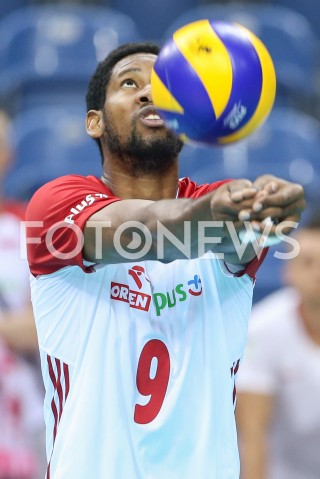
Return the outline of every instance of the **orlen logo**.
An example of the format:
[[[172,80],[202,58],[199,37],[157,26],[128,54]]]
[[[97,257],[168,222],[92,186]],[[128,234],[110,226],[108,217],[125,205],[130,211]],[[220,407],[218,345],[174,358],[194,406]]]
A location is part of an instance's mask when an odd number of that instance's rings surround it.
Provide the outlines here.
[[[129,289],[129,286],[124,284],[112,282],[111,285],[111,299],[122,301],[128,303],[131,308],[139,309],[141,310],[148,311],[150,306],[151,296],[147,294]]]
[[[145,271],[143,267],[138,265],[128,270],[128,274],[132,277],[139,289],[141,289],[143,285],[141,277],[142,277],[143,274],[143,277],[149,282],[145,275]]]
[[[151,296],[143,292],[130,289],[128,285],[112,282],[111,285],[111,299],[127,302],[131,308],[139,309],[144,311],[148,311],[150,306],[151,300]],[[128,270],[128,274],[132,277],[135,283],[140,290],[143,286],[142,277],[148,281],[148,280],[145,276],[145,271],[143,267],[139,266],[135,266]]]
[[[187,298],[189,294],[193,296],[200,296],[202,293],[202,286],[200,277],[198,275],[194,275],[193,279],[189,280],[187,283],[188,287],[185,287],[183,283],[178,284],[177,286],[170,291],[164,293],[160,292],[153,294],[153,299],[156,310],[157,317],[161,315],[161,311],[165,309],[166,307],[171,308],[176,306],[177,301],[184,302]]]

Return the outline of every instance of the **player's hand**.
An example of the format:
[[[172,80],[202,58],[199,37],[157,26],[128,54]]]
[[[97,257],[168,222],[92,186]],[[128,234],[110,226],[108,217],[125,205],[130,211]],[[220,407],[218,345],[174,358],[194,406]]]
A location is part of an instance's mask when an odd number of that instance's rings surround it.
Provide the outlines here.
[[[302,211],[306,208],[306,204],[303,187],[301,185],[284,180],[271,175],[263,175],[255,180],[252,184],[252,188],[256,188],[257,192],[252,199],[252,203],[251,208],[242,208],[239,213],[239,219],[244,220],[249,220],[256,229],[264,227],[262,221],[270,217],[275,223],[271,230],[272,234],[275,230],[277,224],[286,222],[286,224],[282,229],[282,234],[288,234],[300,220]],[[244,188],[241,196],[241,191],[236,194],[231,195],[231,200],[243,206],[247,199],[247,194]]]
[[[222,185],[213,192],[211,199],[211,213],[214,221],[223,221],[223,233],[221,236],[221,242],[215,246],[215,252],[224,254],[224,257],[227,262],[233,264],[245,264],[251,261],[257,254],[256,249],[249,247],[244,251],[238,251],[242,254],[238,255],[237,246],[238,237],[245,229],[244,221],[248,219],[252,211],[253,205],[259,191],[258,187],[253,184],[249,179],[240,179],[231,181]],[[255,242],[255,235],[253,241],[249,240],[249,244]]]
[[[250,180],[244,179],[237,179],[221,185],[217,190],[215,190],[211,200],[211,210],[214,221],[231,221],[234,223],[234,227],[239,230],[243,227],[243,221],[249,218],[250,213],[252,210],[253,204],[259,191],[257,186],[254,185]]]

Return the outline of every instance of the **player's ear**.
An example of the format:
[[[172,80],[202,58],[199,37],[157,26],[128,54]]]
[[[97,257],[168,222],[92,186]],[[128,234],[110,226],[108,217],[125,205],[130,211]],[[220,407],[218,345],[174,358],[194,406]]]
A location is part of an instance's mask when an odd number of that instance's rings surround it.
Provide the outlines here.
[[[91,110],[87,112],[86,121],[86,130],[89,136],[93,138],[100,138],[102,135],[104,128],[102,114],[102,112],[98,110]]]

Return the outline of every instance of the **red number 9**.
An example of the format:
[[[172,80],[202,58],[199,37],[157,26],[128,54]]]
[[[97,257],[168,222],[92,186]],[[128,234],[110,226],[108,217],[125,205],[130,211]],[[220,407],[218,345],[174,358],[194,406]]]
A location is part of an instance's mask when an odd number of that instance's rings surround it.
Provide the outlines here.
[[[148,403],[144,405],[136,404],[134,414],[134,422],[141,424],[147,424],[154,420],[161,408],[164,400],[168,384],[170,372],[170,359],[168,350],[165,344],[161,340],[154,339],[147,342],[142,350],[138,364],[136,379],[137,388],[140,394],[144,396],[150,396]],[[154,377],[150,377],[152,361],[155,357],[157,361],[157,365]]]

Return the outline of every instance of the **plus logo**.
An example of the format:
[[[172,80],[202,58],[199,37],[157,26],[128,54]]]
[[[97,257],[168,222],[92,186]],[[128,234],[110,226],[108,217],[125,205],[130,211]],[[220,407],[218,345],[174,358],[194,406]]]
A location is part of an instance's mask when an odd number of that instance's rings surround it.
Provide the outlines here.
[[[176,285],[173,289],[169,290],[170,291],[157,292],[153,294],[153,300],[157,316],[161,316],[162,312],[167,308],[170,308],[178,306],[179,302],[183,302],[187,300],[189,295],[193,297],[199,297],[202,293],[202,284],[200,276],[197,274],[195,274],[192,279],[188,280],[185,284],[181,283]]]
[[[193,279],[188,281],[187,285],[191,287],[188,290],[189,293],[194,296],[198,296],[201,295],[202,291],[202,286],[200,277],[198,275],[194,275],[194,277]]]

